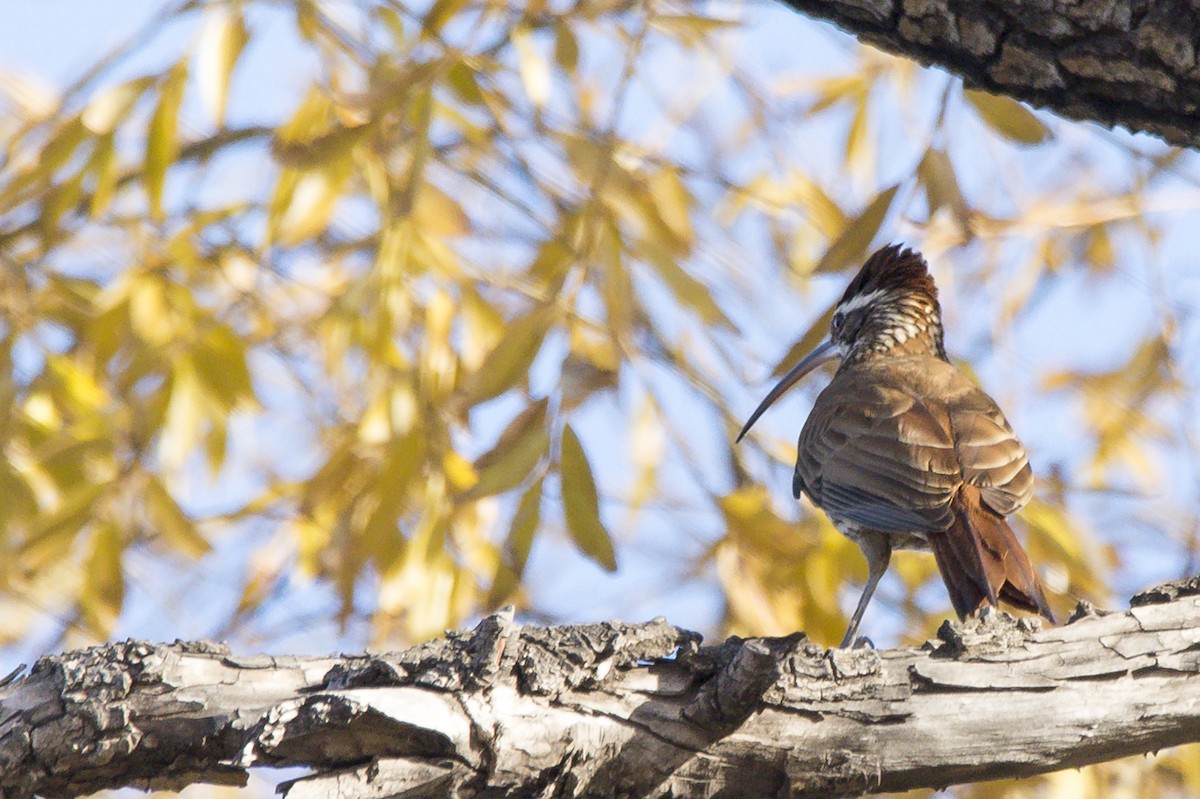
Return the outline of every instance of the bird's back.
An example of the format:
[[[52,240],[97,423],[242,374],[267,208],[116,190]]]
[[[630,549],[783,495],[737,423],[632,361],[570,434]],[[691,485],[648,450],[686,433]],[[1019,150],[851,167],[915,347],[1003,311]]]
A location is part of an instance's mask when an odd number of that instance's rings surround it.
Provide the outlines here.
[[[952,500],[962,484],[978,487],[982,503],[1003,517],[1028,503],[1034,485],[1025,450],[994,401],[947,360],[924,354],[845,363],[818,398],[800,435],[794,485],[796,496],[802,491],[835,520],[890,533],[926,534],[948,530],[952,522]]]

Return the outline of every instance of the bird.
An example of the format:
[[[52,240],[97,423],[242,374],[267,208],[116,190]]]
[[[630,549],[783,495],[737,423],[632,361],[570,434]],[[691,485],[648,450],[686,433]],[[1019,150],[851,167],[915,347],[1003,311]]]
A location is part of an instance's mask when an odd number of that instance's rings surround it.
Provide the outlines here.
[[[738,434],[738,443],[774,401],[819,364],[841,359],[833,378],[817,397],[799,435],[792,491],[797,500],[803,495],[824,511],[841,534],[858,544],[868,564],[868,577],[840,647],[861,644],[855,637],[865,611],[895,549],[931,550],[960,621],[1002,601],[1055,622],[1040,580],[1006,518],[1028,504],[1035,484],[1026,451],[995,401],[950,362],[945,350],[938,292],[923,255],[895,243],[869,255],[833,310],[829,337],[792,368],[760,403]]]

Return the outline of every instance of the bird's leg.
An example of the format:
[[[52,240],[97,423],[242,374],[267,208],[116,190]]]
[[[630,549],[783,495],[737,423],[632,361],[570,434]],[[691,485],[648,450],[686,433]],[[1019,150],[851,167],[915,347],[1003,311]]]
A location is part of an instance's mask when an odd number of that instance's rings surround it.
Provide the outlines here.
[[[887,534],[871,531],[860,531],[858,543],[868,563],[868,579],[850,622],[849,627],[839,647],[848,648],[854,644],[856,633],[867,606],[880,580],[886,571],[890,560],[891,544]]]

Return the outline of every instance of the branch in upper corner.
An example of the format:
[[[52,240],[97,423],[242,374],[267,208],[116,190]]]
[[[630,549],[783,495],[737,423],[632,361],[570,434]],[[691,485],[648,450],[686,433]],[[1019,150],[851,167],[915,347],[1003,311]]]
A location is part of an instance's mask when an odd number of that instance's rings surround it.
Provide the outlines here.
[[[1068,117],[1156,135],[1171,144],[1188,148],[1200,145],[1200,132],[1195,123],[1200,97],[1196,90],[1197,56],[1194,42],[1200,32],[1200,18],[1189,4],[1175,0],[1152,2],[1144,13],[1130,0],[1102,3],[1046,3],[1035,0],[1016,0],[1006,3],[980,3],[975,0],[940,0],[936,2],[897,2],[885,0],[781,0],[802,14],[826,20],[886,51],[943,68],[963,78],[967,85],[1005,94]]]

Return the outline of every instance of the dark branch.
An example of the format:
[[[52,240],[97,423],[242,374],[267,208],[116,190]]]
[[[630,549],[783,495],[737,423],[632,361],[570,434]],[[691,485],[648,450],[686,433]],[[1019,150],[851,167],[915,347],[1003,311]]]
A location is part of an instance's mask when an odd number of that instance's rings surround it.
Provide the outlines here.
[[[1195,147],[1200,141],[1197,113],[1200,108],[1200,86],[1195,43],[1200,29],[1200,17],[1194,4],[1180,0],[1091,0],[1056,4],[1041,0],[1015,0],[1005,3],[966,0],[782,0],[802,14],[830,21],[860,38],[890,52],[941,67],[962,77],[968,85],[1023,100],[1070,118],[1151,133],[1177,146]]]

